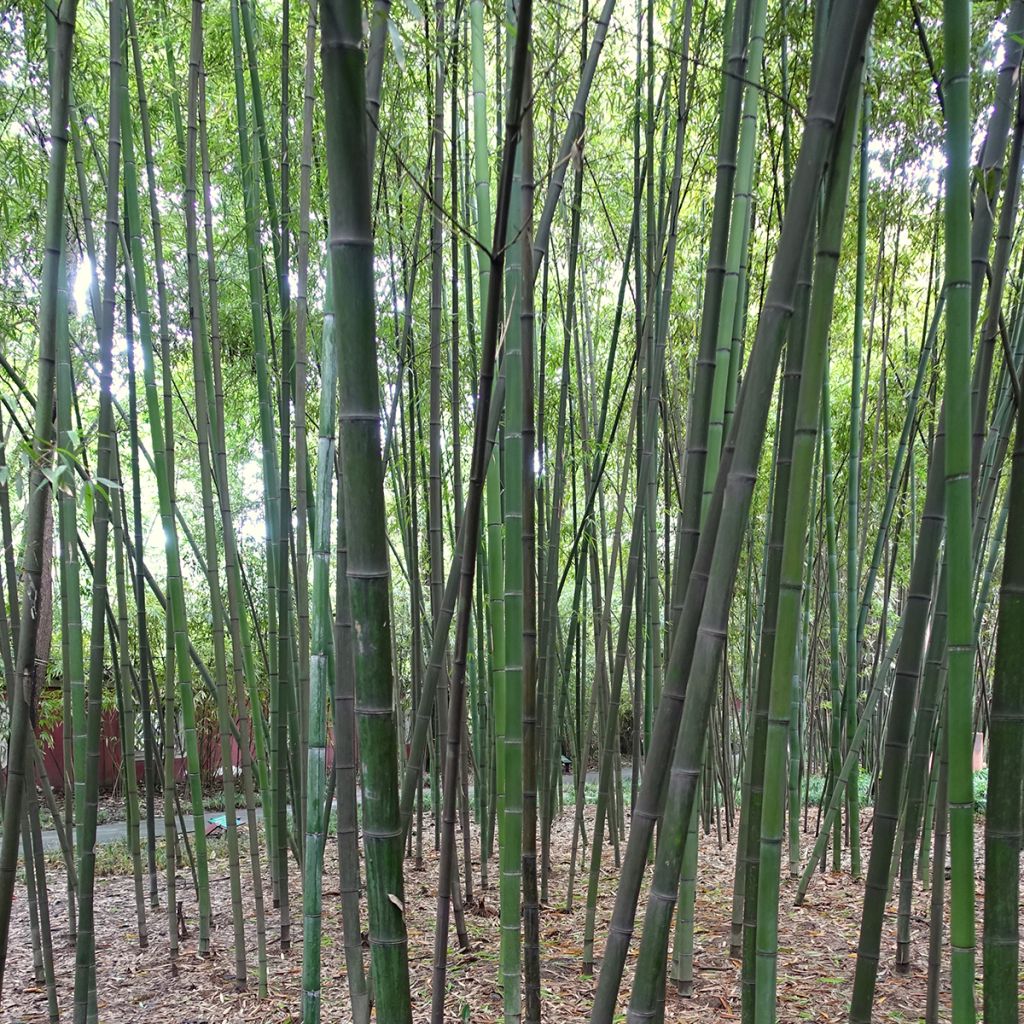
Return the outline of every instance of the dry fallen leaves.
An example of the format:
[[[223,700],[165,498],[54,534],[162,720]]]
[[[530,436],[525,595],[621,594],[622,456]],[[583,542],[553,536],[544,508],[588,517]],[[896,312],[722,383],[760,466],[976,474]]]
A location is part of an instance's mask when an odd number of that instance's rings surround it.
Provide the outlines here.
[[[301,876],[292,863],[292,950],[281,955],[277,914],[266,901],[270,997],[260,1000],[256,993],[256,932],[252,916],[253,892],[244,857],[243,886],[250,985],[246,992],[234,992],[228,879],[219,873],[211,885],[215,927],[210,958],[196,956],[196,905],[186,876],[179,877],[178,893],[191,929],[180,950],[178,978],[170,978],[163,911],[149,911],[149,949],[138,950],[134,899],[130,878],[99,878],[96,886],[98,995],[102,1021],[129,1024],[283,1024],[297,1020],[301,982]],[[863,886],[846,875],[817,875],[799,912],[791,906],[795,883],[783,881],[779,972],[779,1023],[845,1020],[854,966]],[[740,1019],[740,963],[728,957],[735,847],[702,833],[696,915],[695,987],[692,998],[681,998],[670,985],[665,1020],[680,1024]],[[541,913],[543,1019],[567,1024],[588,1019],[596,980],[581,973],[586,881],[578,873],[573,911],[564,912],[573,818],[568,812],[554,827],[548,900]],[[467,904],[466,923],[474,954],[459,955],[453,927],[448,977],[447,1019],[497,1024],[504,1018],[497,971],[500,927],[492,863],[492,889],[480,891],[479,854],[474,835],[474,900]],[[387,894],[407,921],[415,1021],[429,1019],[437,857],[428,849],[421,874],[408,865],[406,900]],[[13,1024],[42,1024],[48,1020],[45,989],[34,978],[27,903],[23,898],[15,904],[2,1019]],[[923,1015],[928,894],[917,888],[912,923],[915,960],[910,974],[896,975],[887,960],[879,975],[877,1002],[888,1021],[917,1020]],[[335,859],[327,856],[323,911],[323,1020],[350,1021]],[[62,1014],[70,1012],[75,953],[67,938],[66,889],[62,873],[53,869],[47,878]],[[619,876],[611,851],[607,850],[600,884],[596,949],[601,954]],[[895,922],[889,914],[883,936],[883,950],[893,951]],[[637,945],[634,941],[622,992],[630,988]],[[870,836],[869,815],[864,815],[865,845]],[[589,836],[593,808],[587,808]]]

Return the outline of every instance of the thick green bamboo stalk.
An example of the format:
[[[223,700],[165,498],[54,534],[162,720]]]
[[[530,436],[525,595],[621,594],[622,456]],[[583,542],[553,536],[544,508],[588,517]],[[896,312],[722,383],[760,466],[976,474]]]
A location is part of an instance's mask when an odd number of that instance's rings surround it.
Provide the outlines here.
[[[485,552],[481,546],[478,557],[474,603],[473,650],[470,663],[472,700],[472,737],[474,766],[474,813],[479,827],[480,843],[480,883],[483,891],[489,887],[488,861],[489,857],[489,826],[491,748],[488,739],[491,721],[486,649],[488,644],[489,629],[484,603],[486,573]],[[462,208],[465,221],[478,233],[482,228],[476,192],[476,149],[475,140],[476,66],[471,45],[470,31],[475,9],[471,4],[470,15],[463,23],[463,52],[469,56],[463,61],[463,175]],[[470,341],[472,372],[475,377],[479,339],[478,316],[482,319],[483,287],[479,291],[481,307],[477,310],[470,236],[463,237],[463,273],[467,331]],[[478,251],[478,265],[483,269],[488,263]],[[470,97],[470,81],[473,77],[472,104]],[[486,130],[486,113],[484,109],[484,125]],[[453,103],[458,102],[453,92]],[[486,88],[482,92],[485,100]]]
[[[943,701],[939,730],[940,735],[936,747],[935,765],[938,776],[934,815],[935,822],[932,860],[936,868],[930,895],[928,968],[925,1018],[926,1024],[938,1024],[940,989],[941,985],[942,949],[944,942],[946,876],[948,823],[948,705]]]
[[[355,637],[354,652],[361,764],[365,789],[363,812],[371,956],[379,1019],[398,1024],[411,1021],[411,1014],[402,863],[403,838],[398,805],[397,750],[388,604],[388,560],[379,429],[380,405],[375,338],[375,295],[370,193],[367,160],[361,5],[350,0],[327,0],[322,5],[322,63],[330,208],[330,251],[335,300],[346,310],[345,330],[337,325],[338,362],[345,367],[339,390],[341,464],[344,472],[349,585]]]
[[[77,0],[62,0],[55,9],[56,29],[50,88],[50,136],[45,223],[45,252],[40,289],[38,383],[35,416],[35,436],[22,570],[26,584],[19,626],[8,756],[8,775],[4,809],[4,828],[0,854],[0,990],[7,953],[22,811],[24,804],[24,768],[30,719],[28,679],[35,653],[36,613],[42,570],[42,537],[46,507],[50,499],[50,487],[42,472],[53,435],[53,413],[59,276],[62,270],[64,223],[64,192],[66,179],[71,55]]]
[[[787,499],[793,433],[804,335],[795,332],[786,348],[781,401],[777,406],[773,437],[773,447],[764,533],[753,673],[747,696],[747,740],[744,769],[745,775],[737,842],[737,861],[734,888],[740,895],[734,898],[732,947],[737,958],[743,958],[743,1007],[746,1021],[752,1020],[754,979],[756,966],[756,904],[765,740],[767,729],[771,658],[775,640],[775,624],[779,589],[778,582]]]
[[[926,665],[918,706],[904,814],[903,862],[901,868],[900,905],[897,929],[897,949],[896,970],[902,970],[905,964],[904,951],[909,956],[909,916],[912,886],[913,853],[920,813],[920,800],[927,782],[929,756],[937,696],[936,687],[930,685],[929,660]],[[909,486],[910,508],[916,509],[916,485],[913,459],[906,461],[909,440],[917,414],[917,407],[925,369],[924,364],[930,357],[938,327],[937,311],[925,333],[914,388],[908,400],[906,416],[890,479],[889,488],[865,585],[858,630],[867,623],[868,608],[873,600],[875,582],[883,548],[888,541],[889,526],[894,508],[899,478],[903,478],[903,487]],[[944,633],[944,604],[933,613],[931,646],[935,645],[936,627],[941,624]],[[935,263],[934,248],[930,264],[927,309],[930,305]],[[912,539],[910,553],[913,560],[914,551]],[[916,528],[911,521],[911,538]],[[938,305],[943,304],[940,294]]]
[[[520,246],[512,245],[506,258],[505,279],[506,314],[514,327],[506,334],[504,368],[506,387],[503,475],[504,518],[505,622],[504,731],[499,755],[504,760],[504,804],[499,834],[501,948],[500,969],[506,1021],[518,1021],[521,1015],[521,894],[523,802],[523,535],[523,449],[524,395],[521,319],[522,260]],[[514,233],[522,230],[521,190],[519,186],[522,156],[517,148],[512,189],[509,201],[509,221]],[[518,30],[509,5],[509,43],[515,40]],[[519,102],[511,94],[508,99],[509,109]]]
[[[450,353],[453,485],[452,490],[455,512],[453,525],[456,537],[461,526],[464,497],[460,406],[463,400],[463,393],[460,315],[459,259],[462,255],[466,301],[467,332],[472,340],[474,336],[472,292],[473,277],[468,238],[452,230],[450,239],[451,335]],[[473,754],[473,738],[470,731],[470,719],[474,719],[477,711],[477,690],[475,591],[471,587],[467,648],[467,671],[469,675],[469,717],[464,717],[460,735],[458,783],[459,811],[463,845],[464,889],[456,906],[457,914],[465,905],[474,903],[472,838],[470,822],[472,813],[469,792],[470,761]],[[451,204],[454,216],[459,217],[462,209],[459,188],[460,178],[468,189],[469,168],[466,144],[466,122],[460,115],[458,81],[461,73],[466,111],[468,116],[468,73],[463,51],[468,49],[468,19],[460,19],[462,32],[453,56],[455,82],[450,94],[451,149],[450,154],[451,180]],[[460,164],[460,141],[467,160]],[[480,560],[476,556],[474,572],[479,568]],[[479,736],[479,727],[474,725],[474,730]]]
[[[315,88],[317,4],[310,2],[306,25],[300,183],[298,284],[296,291],[296,483],[299,529],[296,535],[296,582],[299,628],[299,689],[305,704],[305,822],[303,906],[303,1021],[318,1024],[320,1018],[322,881],[325,843],[332,810],[328,797],[326,744],[330,670],[332,658],[332,619],[330,603],[330,542],[336,448],[335,441],[337,365],[333,329],[324,335],[321,356],[319,435],[311,529],[313,545],[312,622],[310,617],[306,547],[306,511],[307,501],[305,416],[309,309],[308,305],[309,215],[313,155],[312,128]],[[330,309],[331,276],[328,271],[326,309]],[[324,316],[333,326],[333,314]],[[284,57],[282,75],[287,75]]]
[[[746,46],[753,9],[752,0],[743,0],[727,10],[726,28],[730,29],[723,68],[718,127],[718,143],[715,194],[701,306],[701,319],[695,379],[691,396],[683,471],[684,489],[673,573],[675,580],[673,607],[677,617],[692,568],[699,539],[701,513],[708,510],[703,495],[713,396],[718,334],[729,241],[729,233],[743,97],[743,83],[747,73]]]
[[[851,1023],[858,1024],[869,1021],[880,952],[880,932],[888,886],[889,866],[898,818],[903,768],[908,752],[911,718],[924,652],[924,630],[929,611],[943,525],[943,476],[945,437],[945,410],[939,414],[929,467],[925,503],[901,624],[902,638],[897,659],[880,779],[873,816],[871,857],[869,861],[851,1011]]]
[[[885,741],[885,751],[872,826],[872,845],[851,1011],[852,1024],[861,1024],[870,1017],[880,951],[880,933],[889,879],[889,869],[901,798],[903,769],[906,762],[911,721],[924,652],[924,641],[941,536],[944,528],[944,491],[946,412],[944,401],[937,420],[926,487],[925,508],[915,549],[908,593],[903,613],[904,640],[900,648]],[[970,229],[969,251],[973,270],[968,307],[968,335],[972,335],[995,217],[989,202],[976,203]],[[1005,104],[997,103],[991,114],[986,150],[991,142],[997,152],[1000,133],[1003,147],[1010,116]]]
[[[534,188],[534,123],[533,104],[523,104],[521,131],[520,248],[522,278],[519,327],[522,382],[521,459],[519,466],[522,496],[522,710],[521,714],[522,748],[522,807],[521,857],[524,988],[522,1015],[526,1024],[541,1024],[541,989],[540,910],[537,874],[537,772],[538,768],[537,617],[537,495],[535,461],[537,457],[535,379],[535,304],[532,244]],[[533,95],[533,66],[531,49],[527,46],[521,86],[526,97]]]
[[[806,539],[813,488],[811,481],[816,454],[831,320],[860,96],[859,70],[845,110],[821,224],[797,409],[782,555],[766,741],[757,905],[757,953],[755,1013],[756,1024],[775,1024],[778,944],[778,912],[782,846],[786,799],[786,749],[789,735],[793,677],[798,657]]]
[[[344,950],[349,989],[355,1024],[368,1024],[370,1013],[370,998],[364,966],[360,908],[361,889],[357,802],[357,771],[353,629],[347,577],[347,532],[345,527],[344,484],[339,467],[336,505],[337,537],[337,560],[335,588],[334,651],[334,707],[335,773],[338,810],[337,839]],[[325,305],[322,351],[336,332],[333,305]]]
[[[636,237],[640,234],[645,191],[650,194],[648,161],[640,162],[641,136],[646,140],[647,156],[653,158],[653,112],[644,107],[643,98],[648,88],[644,57],[644,5],[637,3],[636,8],[635,37],[635,82],[633,86],[633,188],[631,230]],[[636,603],[636,676],[632,685],[632,761],[639,767],[642,763],[642,752],[649,742],[649,707],[642,683],[645,665],[640,658],[646,618],[643,597],[646,578],[638,585]],[[655,219],[649,215],[646,234],[646,250],[642,257],[638,251],[633,257],[634,327],[637,339],[644,338],[644,314],[645,310],[644,275],[645,265],[653,270],[653,258]],[[575,182],[576,189],[573,197],[571,245],[578,249],[581,214],[582,168],[578,166]],[[575,330],[575,284],[577,253],[573,252],[569,299],[572,304],[568,311],[567,326],[571,332]],[[651,358],[653,332],[649,332],[640,357],[641,373]],[[630,806],[634,806],[640,775],[639,769],[632,777],[630,792]],[[587,32],[587,8],[585,4],[581,32]],[[651,40],[648,36],[648,61],[652,58]],[[652,5],[648,4],[649,17],[653,16]],[[643,730],[638,726],[642,718]],[[638,456],[642,447],[637,445]]]
[[[25,879],[28,898],[35,985],[45,984],[49,1024],[59,1024],[59,1009],[54,966],[54,946],[50,922],[49,897],[40,823],[37,781],[44,784],[44,792],[50,793],[36,737],[30,721],[25,744],[25,773],[30,777],[23,807],[22,833]],[[52,505],[48,499],[43,508],[44,519],[40,563],[44,568],[39,580],[42,593],[25,601],[35,607],[40,620],[37,626],[30,674],[25,680],[27,693],[39,692],[49,665],[53,635],[53,586],[50,568],[53,558],[54,525]],[[57,258],[55,326],[57,355],[67,347],[68,325],[68,298],[63,237]],[[3,645],[3,673],[9,714],[20,689],[15,667],[17,651],[5,610],[0,617],[0,641]],[[46,18],[47,61],[50,81],[55,81],[58,61],[56,20],[49,14]],[[74,914],[76,871],[70,852],[62,842],[68,881],[69,918]],[[51,473],[51,487],[59,481],[60,469],[70,470],[65,459],[55,452],[49,457],[50,468],[41,467],[44,473]],[[1,496],[5,545],[11,534],[9,488],[6,481]],[[137,890],[137,906],[142,913],[143,935],[140,944],[144,945],[144,907],[140,883]],[[60,836],[60,816],[51,794],[51,814]],[[12,591],[11,616],[17,614],[16,592]],[[7,550],[5,560],[9,568],[14,551]],[[64,707],[68,707],[70,694],[64,689]],[[136,875],[141,884],[141,871]]]
[[[973,726],[975,636],[973,627],[972,580],[971,396],[970,391],[972,328],[970,167],[970,4],[945,0],[944,9],[946,152],[945,248],[946,304],[945,406],[947,414],[945,465],[948,667],[949,812],[951,866],[950,903],[951,979],[954,1024],[972,1024],[975,1018],[974,988],[975,984]]]
[[[498,823],[503,820],[504,782],[505,764],[500,754],[505,722],[505,653],[504,572],[500,460],[496,458],[490,461],[486,474],[485,494],[486,508],[486,545],[488,621],[490,626],[488,668],[494,723],[495,808]],[[490,289],[491,260],[486,251],[492,248],[492,224],[488,146],[487,91],[483,6],[481,0],[472,0],[470,8],[473,93],[474,160],[475,194],[477,213],[477,235],[483,245],[477,248],[481,323],[487,324]],[[485,847],[488,856],[493,837],[488,826]]]
[[[756,906],[746,907],[747,870],[756,878],[760,812],[751,815],[751,804],[755,787],[763,791],[763,771],[755,778],[753,771],[755,743],[755,711],[758,702],[757,681],[760,672],[762,640],[769,635],[764,630],[768,567],[771,554],[770,536],[776,519],[776,494],[780,475],[788,470],[788,460],[782,461],[779,457],[783,401],[777,408],[774,426],[771,465],[775,468],[769,480],[765,509],[764,541],[761,559],[761,579],[752,600],[749,587],[746,602],[756,601],[758,610],[756,616],[748,616],[753,642],[746,645],[743,706],[745,741],[743,749],[743,771],[740,795],[740,816],[737,834],[737,851],[734,875],[732,914],[730,932],[730,957],[740,959],[743,953],[744,931],[753,928],[756,938]],[[748,528],[748,559],[752,561],[752,528]],[[762,699],[762,718],[767,719],[766,700]],[[758,827],[755,840],[751,827],[752,820],[756,820]],[[763,728],[760,759],[763,766]],[[778,594],[777,586],[770,593]]]
[[[815,560],[810,541],[805,548],[800,620],[797,632],[797,642],[790,687],[790,713],[788,743],[788,758],[789,766],[787,784],[788,850],[789,874],[791,878],[799,877],[800,857],[800,821],[801,803],[800,792],[801,768],[807,755],[813,753],[804,740],[805,712],[805,691],[808,684],[808,650],[812,643],[810,616]],[[808,518],[809,541],[815,536],[819,487],[821,445],[819,437],[815,454],[811,480],[811,497]],[[823,374],[823,390],[826,378]]]
[[[814,250],[809,244],[801,259],[794,290],[793,315],[789,324],[781,388],[781,408],[778,415],[770,529],[766,529],[766,544],[758,657],[750,748],[750,777],[740,830],[743,835],[742,858],[744,862],[742,1009],[745,1024],[754,1020],[756,995],[758,898],[760,870],[760,843],[765,782],[765,752],[767,740],[774,654],[777,641],[777,620],[781,589],[782,558],[786,528],[801,375],[808,332],[814,263]],[[789,187],[784,159],[783,178],[775,190],[784,195]],[[816,48],[813,60],[820,61],[820,50]],[[820,30],[820,20],[814,24]]]
[[[707,451],[705,459],[701,506],[705,515],[717,474],[724,434],[725,403],[740,282],[740,265],[746,253],[752,203],[752,192],[761,88],[761,76],[767,4],[766,0],[751,0],[749,39],[745,40],[746,50],[745,65],[747,69],[739,134],[732,207],[728,222],[729,232],[721,284],[720,306],[716,328],[715,363],[707,430]]]
[[[646,632],[644,705],[643,714],[643,749],[649,745],[650,727],[654,710],[662,687],[663,663],[661,609],[657,528],[658,504],[658,436],[660,420],[651,441],[654,468],[648,477],[645,504],[646,533],[645,542],[646,579],[644,585],[643,624]],[[660,269],[655,254],[656,236],[654,182],[654,145],[653,138],[655,117],[654,102],[655,71],[654,66],[654,4],[649,2],[647,10],[647,154],[648,176],[646,228],[648,243],[648,267]],[[664,204],[667,123],[662,138],[660,185],[657,201],[659,208]],[[682,36],[684,52],[688,49],[691,16],[684,19]],[[655,342],[653,332],[647,342],[646,362],[649,367],[654,357]],[[660,326],[659,308],[665,297],[659,292],[655,292],[654,323]],[[676,8],[674,4],[671,16],[672,23],[676,22]],[[680,86],[686,96],[684,76]],[[689,62],[683,60],[684,75]]]
[[[692,994],[698,863],[698,824],[696,810],[689,821],[679,883],[679,905],[673,953],[673,979],[680,994],[687,996]],[[693,4],[689,1],[684,6],[682,37],[682,52],[688,56],[681,60],[678,84],[679,119],[686,119],[676,127],[681,133],[689,119],[691,96],[688,91],[691,72],[689,53],[692,26]],[[660,309],[658,331],[663,337],[668,326],[667,313],[672,303],[672,275],[666,279],[664,292],[652,292]],[[645,709],[646,716],[644,725],[645,751],[650,747],[651,724],[655,707],[652,701]],[[658,603],[657,564],[648,579],[649,599],[651,603]],[[659,649],[658,664],[658,700],[663,686],[663,655]],[[664,1019],[663,986],[659,978],[657,1014]],[[713,382],[708,428],[709,436],[712,429],[711,422],[715,417],[715,399]],[[744,122],[744,137],[756,133],[756,111],[751,125]],[[648,539],[648,556],[656,561],[653,530]],[[650,482],[648,515],[653,517],[653,474]],[[671,595],[669,580],[669,554],[666,546],[666,594]],[[678,189],[677,184],[669,201],[673,206],[672,218],[675,223],[674,206]],[[741,182],[738,187],[749,189],[749,181]],[[709,455],[714,443],[710,435],[708,441]],[[705,465],[705,480],[708,472],[709,458]],[[726,387],[722,392],[723,414]],[[638,781],[635,769],[633,775],[634,784]],[[757,48],[756,39],[751,41],[751,46]],[[749,207],[745,215],[749,226]],[[674,176],[678,176],[680,168],[676,167]],[[675,246],[675,231],[671,243]],[[683,140],[677,139],[677,148]],[[759,31],[755,23],[754,34]],[[668,540],[668,532],[666,528],[666,545]],[[760,55],[756,60],[760,67]],[[763,37],[763,22],[760,30]],[[727,14],[726,25],[730,22]]]
[[[444,108],[444,86],[447,60],[443,59],[446,47],[444,11],[444,0],[435,0],[434,34],[434,73],[431,142],[431,223],[430,242],[431,264],[429,314],[430,359],[429,384],[428,487],[427,516],[431,629],[436,632],[443,597],[443,570],[444,558],[442,513],[441,390],[442,353],[441,348],[442,325],[444,180],[443,176]],[[444,653],[437,707],[437,749],[444,750],[446,746],[448,695],[448,650]],[[441,757],[432,758],[432,768],[436,770]],[[433,809],[437,823],[440,819],[435,799]],[[431,796],[441,797],[435,786]]]
[[[770,531],[766,536],[766,562],[761,614],[762,618],[753,711],[753,729],[751,745],[751,776],[748,788],[747,832],[742,854],[745,860],[743,938],[742,1005],[744,1024],[754,1021],[756,995],[758,898],[760,870],[760,844],[763,805],[766,781],[765,754],[769,725],[773,667],[777,638],[777,619],[781,593],[782,560],[786,529],[801,376],[807,339],[814,266],[814,251],[808,246],[801,263],[794,294],[794,315],[789,325],[781,389],[781,410],[779,415],[773,502]],[[785,179],[779,191],[785,192]]]
[[[841,74],[822,77],[821,88],[812,96],[816,116],[808,118],[768,294],[729,443],[707,520],[718,527],[702,534],[682,616],[674,633],[665,686],[653,728],[647,776],[641,788],[637,814],[633,819],[591,1020],[605,1024],[611,1021],[634,920],[641,878],[681,718],[685,724],[678,743],[688,759],[681,771],[673,771],[656,868],[662,871],[649,899],[644,938],[654,952],[643,959],[645,968],[657,971],[666,951],[668,925],[675,900],[683,831],[691,811],[699,764],[693,761],[699,754],[721,651],[733,576],[742,543],[751,494],[785,326],[820,182],[853,70],[872,19],[875,5],[843,1],[832,15],[823,60]],[[683,716],[681,706],[684,686],[691,713]]]
[[[305,809],[302,802],[304,764],[299,764],[304,728],[300,730],[297,720],[299,699],[295,684],[297,676],[293,629],[292,596],[290,576],[293,523],[290,483],[291,473],[291,425],[293,354],[290,328],[283,327],[278,395],[280,450],[277,508],[280,518],[276,534],[275,582],[277,589],[277,721],[271,723],[272,735],[277,738],[278,768],[278,801],[275,807],[279,845],[278,889],[280,908],[280,940],[282,953],[291,949],[291,917],[288,878],[288,842],[282,841],[289,833],[287,814],[290,795],[294,827],[289,838],[296,844],[298,860],[302,860],[302,819]],[[286,288],[282,290],[283,320],[286,325],[290,320]],[[283,231],[282,262],[287,261],[288,235]]]
[[[945,634],[947,618],[944,575],[940,583],[913,744],[909,774],[906,819],[900,869],[901,876],[897,944],[897,969],[910,969],[910,916],[915,841],[925,795],[927,759],[932,748],[932,727],[940,687],[939,676],[945,669]],[[995,201],[1001,175],[1001,165],[1011,101],[1011,82],[1020,61],[1020,31],[1024,10],[1018,2],[1013,7],[1007,30],[1006,55],[997,80],[996,99],[980,161],[978,180],[984,182],[986,201],[977,203],[972,241],[972,274],[974,287],[980,287],[979,266],[987,262],[987,241],[993,220],[991,206]],[[1003,202],[986,321],[972,383],[973,420],[974,424],[972,480],[975,493],[979,493],[979,463],[987,411],[991,356],[1008,254],[1008,239],[1016,212],[1021,136],[1019,107],[1006,196]],[[986,488],[981,486],[973,555],[977,561],[981,554],[978,531],[988,516]],[[972,303],[978,300],[972,293]]]
[[[523,291],[520,318],[523,382],[523,456],[521,466],[523,497],[523,702],[522,717],[523,739],[523,821],[521,870],[523,898],[524,1019],[527,1024],[541,1024],[541,994],[540,904],[538,897],[537,858],[538,694],[537,638],[537,494],[535,462],[537,455],[537,413],[535,393],[535,302],[532,260],[534,181],[534,120],[532,103],[523,112],[522,137],[522,180],[521,184]],[[532,54],[527,54],[523,92],[533,94]]]
[[[281,748],[284,753],[282,768],[282,789],[289,795],[294,827],[288,837],[302,863],[305,766],[306,696],[302,690],[295,630],[293,590],[290,580],[292,557],[295,547],[291,487],[293,408],[295,360],[291,302],[290,233],[289,80],[289,0],[283,0],[282,17],[279,154],[281,201],[278,227],[279,245],[276,250],[280,315],[280,349],[277,396],[280,426],[280,459],[278,508],[280,519],[277,537],[276,583],[278,590],[277,606],[278,682],[282,712],[278,726]],[[286,884],[281,890],[281,942],[284,953],[291,949],[291,920],[290,903]],[[283,800],[276,808],[281,836],[288,832],[287,805]],[[280,844],[282,862],[281,877],[287,883],[288,863],[288,844]],[[250,58],[254,97],[258,100],[259,82]],[[257,131],[262,153],[266,156],[265,131]],[[254,101],[254,113],[259,117],[259,105]],[[308,529],[308,522],[301,522],[302,530]]]
[[[298,546],[292,508],[291,474],[296,426],[292,422],[299,408],[296,402],[296,359],[292,302],[291,238],[290,129],[290,0],[284,0],[282,7],[282,26],[278,155],[280,173],[281,217],[279,231],[281,238],[281,263],[279,269],[279,295],[281,310],[281,359],[279,373],[279,404],[282,427],[282,468],[281,477],[282,529],[280,561],[283,567],[278,583],[282,598],[281,623],[287,627],[287,635],[281,641],[283,651],[287,651],[287,676],[282,677],[288,704],[289,763],[294,823],[293,838],[298,858],[302,859],[305,780],[308,685],[305,664],[300,668],[299,647],[308,647],[308,640],[302,635],[304,615],[308,619],[306,581],[297,578],[293,589],[287,574]],[[309,526],[308,517],[299,518],[304,546]],[[284,949],[290,949],[290,932]],[[296,467],[296,478],[302,479]],[[300,620],[297,632],[295,618]]]
[[[1017,981],[1019,946],[1019,919],[1018,908],[1021,831],[1021,779],[1024,772],[1024,684],[1024,659],[1020,650],[1024,633],[1024,415],[1024,405],[1018,411],[1007,507],[1008,532],[1004,554],[998,617],[995,666],[992,681],[992,700],[989,717],[989,774],[985,826],[985,869],[986,891],[984,909],[983,958],[984,973],[983,1014],[987,1024],[1005,1024],[1019,1020],[1019,995]]]
[[[904,833],[900,864],[900,894],[897,924],[897,970],[909,970],[914,858],[918,830],[925,802],[929,760],[934,746],[933,734],[937,711],[945,684],[947,602],[945,569],[938,588],[929,641],[929,647],[918,705],[908,778]],[[977,485],[980,465],[973,463],[972,475],[978,495],[973,543],[974,579],[978,578],[982,566],[984,525],[994,492],[984,485]],[[1021,139],[1018,131],[1014,141],[1017,158],[1011,165],[1011,174],[1001,215],[1001,239],[1009,231],[1016,212],[1016,191],[1019,180],[1019,150]],[[976,635],[980,630],[986,588],[979,585],[975,603],[974,628]],[[998,247],[994,269],[997,281],[1005,278],[1007,251],[1004,243]],[[1002,423],[1009,429],[1009,409],[997,401],[992,426]],[[998,430],[986,445],[978,450],[979,462],[983,451],[996,453]],[[1001,287],[994,283],[988,300],[998,302]],[[1005,446],[995,457],[994,463],[1001,464],[1005,453]],[[927,829],[921,843],[927,844]]]

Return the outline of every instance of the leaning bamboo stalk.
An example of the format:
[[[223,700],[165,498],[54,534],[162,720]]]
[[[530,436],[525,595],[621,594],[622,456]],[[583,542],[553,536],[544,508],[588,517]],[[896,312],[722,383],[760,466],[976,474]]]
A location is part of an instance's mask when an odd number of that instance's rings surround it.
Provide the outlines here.
[[[810,484],[818,443],[822,400],[841,239],[849,186],[854,136],[860,102],[859,73],[845,110],[821,224],[797,409],[782,554],[765,753],[765,792],[760,829],[760,862],[757,903],[757,959],[754,1013],[756,1024],[775,1024],[778,944],[778,910],[785,799],[785,758],[788,739],[792,681],[799,655],[799,633],[804,584],[805,543],[813,488]]]
[[[752,0],[740,0],[732,11],[731,32],[723,67],[718,129],[718,146],[715,193],[701,305],[701,320],[695,380],[692,393],[683,469],[684,488],[674,569],[675,589],[673,609],[676,618],[694,561],[702,511],[706,513],[709,501],[698,498],[704,487],[715,365],[715,357],[726,265],[744,82],[746,74],[747,43],[753,7]]]
[[[38,620],[36,613],[42,572],[42,535],[51,488],[42,471],[52,443],[59,275],[62,271],[62,241],[64,233],[64,192],[66,179],[71,55],[77,0],[64,0],[55,10],[56,27],[50,86],[50,137],[45,224],[45,252],[40,290],[38,381],[29,505],[22,568],[26,588],[19,625],[8,755],[9,768],[4,809],[4,827],[0,855],[0,989],[7,955],[10,923],[25,786],[24,769],[30,720],[27,702]]]
[[[707,520],[718,528],[702,533],[682,615],[674,634],[663,694],[655,719],[647,772],[634,816],[592,1015],[595,1024],[608,1024],[612,1017],[632,930],[643,870],[681,718],[685,724],[679,741],[694,759],[699,753],[723,638],[721,622],[727,614],[732,578],[742,540],[784,329],[821,179],[853,69],[872,19],[875,5],[849,2],[838,3],[829,22],[824,65],[844,70],[837,76],[824,76],[811,101],[816,115],[807,121],[769,289],[732,429],[732,434]],[[682,843],[666,843],[665,832],[670,821],[673,829],[684,829],[692,807],[698,769],[691,762],[681,774],[675,774],[663,823],[662,849]],[[682,716],[683,685],[692,713]],[[672,863],[671,895],[665,897],[674,902],[676,870]],[[663,941],[654,943],[662,958],[665,946]]]

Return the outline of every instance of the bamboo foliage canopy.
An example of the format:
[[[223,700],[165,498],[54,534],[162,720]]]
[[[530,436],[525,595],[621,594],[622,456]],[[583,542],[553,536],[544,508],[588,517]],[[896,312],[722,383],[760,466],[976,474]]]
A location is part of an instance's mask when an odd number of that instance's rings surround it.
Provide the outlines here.
[[[0,649],[4,698],[0,724],[0,1004],[14,1019],[80,1023],[225,1011],[230,1019],[381,1022],[723,1019],[770,1024],[812,1012],[861,1024],[892,1011],[930,1022],[1018,1021],[1024,738],[1024,253],[1018,221],[1024,134],[1024,1],[609,0],[596,4],[415,0],[53,0],[0,11]]]

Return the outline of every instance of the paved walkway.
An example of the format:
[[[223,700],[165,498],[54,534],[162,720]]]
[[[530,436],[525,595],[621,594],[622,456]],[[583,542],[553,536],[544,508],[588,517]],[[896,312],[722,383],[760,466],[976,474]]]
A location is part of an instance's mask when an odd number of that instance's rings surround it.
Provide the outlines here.
[[[107,845],[126,840],[126,822],[122,820],[97,825],[96,845]],[[56,851],[60,849],[58,835],[55,830],[43,830],[42,835],[44,851]],[[164,832],[164,823],[162,801],[154,821],[154,832],[157,839],[162,839]],[[193,815],[185,814],[184,819],[187,832],[192,833],[196,829]],[[208,825],[213,818],[223,815],[223,811],[210,811],[204,816]],[[146,824],[143,817],[140,826],[143,844],[146,840]],[[243,807],[236,813],[243,823],[246,817],[246,813]],[[262,807],[256,807],[257,819],[262,819]]]
[[[96,845],[107,845],[126,839],[126,821],[116,821],[97,825]],[[44,851],[56,851],[60,849],[57,831],[45,829],[42,833]],[[161,802],[154,824],[154,832],[157,839],[162,839],[164,832],[164,822]],[[193,815],[185,814],[184,818],[186,831],[192,833],[196,829]],[[591,784],[598,784],[600,774],[595,770],[587,772],[586,781]],[[214,818],[223,815],[224,811],[211,811],[206,813],[205,818],[207,825]],[[622,774],[624,781],[631,777],[631,767],[623,765]],[[144,818],[139,829],[145,844],[146,826]],[[246,813],[243,807],[237,813],[239,819],[244,823],[246,819]],[[261,807],[256,807],[256,819],[262,819],[263,812]]]

